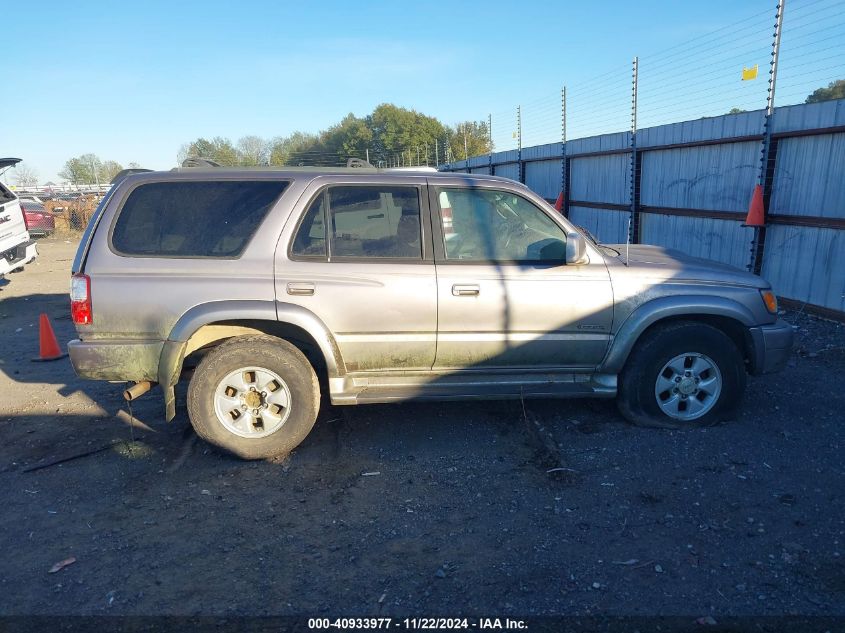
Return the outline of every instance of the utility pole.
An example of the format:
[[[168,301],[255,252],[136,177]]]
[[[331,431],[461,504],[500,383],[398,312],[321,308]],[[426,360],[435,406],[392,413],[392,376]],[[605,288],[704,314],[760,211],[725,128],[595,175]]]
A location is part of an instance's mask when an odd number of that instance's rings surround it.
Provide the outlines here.
[[[97,170],[96,165],[93,159],[92,158],[91,163],[92,172],[94,176],[97,188],[97,195],[99,198],[100,189],[100,185]]]
[[[439,152],[438,143],[437,139],[434,140],[435,162],[435,166],[439,168]]]
[[[366,162],[369,163],[369,150],[370,149],[366,148]]]
[[[420,149],[419,145],[416,146],[417,160],[417,166],[420,166]]]

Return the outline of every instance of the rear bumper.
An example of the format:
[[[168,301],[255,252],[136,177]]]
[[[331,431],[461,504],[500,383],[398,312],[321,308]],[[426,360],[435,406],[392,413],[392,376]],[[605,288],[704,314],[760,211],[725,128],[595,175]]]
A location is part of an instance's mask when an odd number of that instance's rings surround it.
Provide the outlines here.
[[[99,341],[83,341],[76,339],[68,342],[68,351],[71,362],[77,375],[83,378],[98,380],[127,381],[157,381],[159,364],[163,343],[159,341],[129,341],[121,340]]]
[[[794,332],[792,326],[780,318],[775,324],[750,328],[750,332],[754,345],[754,357],[750,373],[757,374],[765,374],[781,371],[786,365],[792,351]]]
[[[6,251],[0,253],[0,275],[3,275],[32,261],[37,257],[37,249],[35,241],[31,240],[27,240]]]

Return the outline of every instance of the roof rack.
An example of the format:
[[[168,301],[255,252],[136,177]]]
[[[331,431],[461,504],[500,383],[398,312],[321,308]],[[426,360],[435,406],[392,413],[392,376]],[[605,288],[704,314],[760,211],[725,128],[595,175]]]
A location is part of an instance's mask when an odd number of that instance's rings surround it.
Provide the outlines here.
[[[153,171],[151,169],[139,168],[127,168],[129,169],[124,169],[119,172],[111,179],[110,183],[114,185],[121,181],[128,176],[139,173],[144,173]]]
[[[347,158],[346,168],[374,168],[374,166],[366,160],[358,158]]]
[[[205,158],[197,157],[188,157],[183,161],[181,166],[184,168],[197,167],[220,167],[221,165],[217,162],[213,160]]]

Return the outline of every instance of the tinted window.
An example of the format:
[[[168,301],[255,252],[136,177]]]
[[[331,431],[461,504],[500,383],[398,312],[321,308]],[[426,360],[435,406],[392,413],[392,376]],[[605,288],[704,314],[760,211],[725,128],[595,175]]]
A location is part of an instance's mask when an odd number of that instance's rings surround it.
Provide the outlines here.
[[[292,254],[301,257],[327,257],[325,214],[325,200],[328,195],[324,192],[313,202],[304,216],[296,236],[291,250]]]
[[[539,208],[524,198],[508,192],[482,189],[457,189],[438,189],[446,257],[451,260],[474,261],[511,261],[522,262],[561,261],[565,259],[565,232]]]
[[[236,181],[232,182],[170,182],[142,185],[133,190],[120,212],[113,230],[112,245],[121,253],[135,255],[189,257],[234,257],[240,255],[255,231],[288,183],[275,181]]]
[[[292,253],[299,256],[329,256],[333,258],[391,258],[422,259],[419,193],[416,187],[339,186],[329,188],[313,201],[303,219],[294,241]],[[326,237],[327,233],[329,237],[328,252],[326,254]],[[326,227],[326,217],[329,221]]]
[[[15,199],[15,196],[0,183],[0,204],[4,204]]]

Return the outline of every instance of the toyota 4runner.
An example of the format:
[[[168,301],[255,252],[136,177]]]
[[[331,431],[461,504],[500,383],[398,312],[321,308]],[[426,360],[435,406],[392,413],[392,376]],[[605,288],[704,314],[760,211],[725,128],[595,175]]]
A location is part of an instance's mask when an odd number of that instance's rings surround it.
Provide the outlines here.
[[[72,362],[80,377],[135,382],[129,397],[160,384],[168,421],[176,415],[175,385],[188,376],[187,409],[195,430],[206,441],[248,459],[283,454],[300,444],[314,425],[323,393],[335,406],[438,398],[615,397],[624,417],[637,424],[664,427],[698,427],[724,418],[738,405],[749,374],[782,370],[792,347],[793,328],[777,318],[777,301],[768,283],[756,275],[654,246],[598,244],[521,183],[491,176],[367,169],[276,169],[184,168],[130,175],[111,188],[88,225],[72,266],[71,307],[79,338],[68,345]]]

